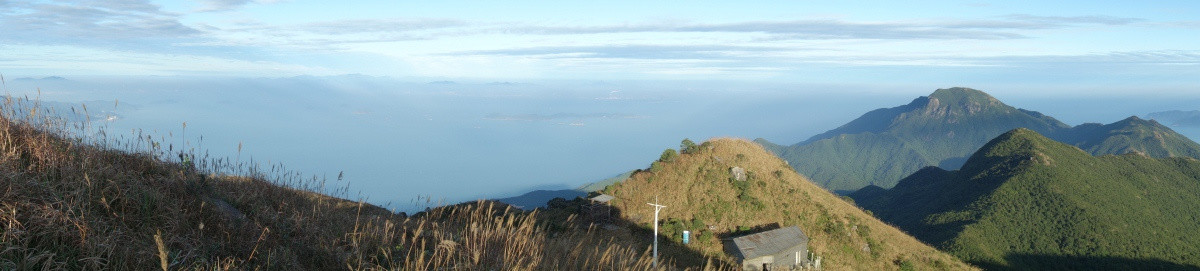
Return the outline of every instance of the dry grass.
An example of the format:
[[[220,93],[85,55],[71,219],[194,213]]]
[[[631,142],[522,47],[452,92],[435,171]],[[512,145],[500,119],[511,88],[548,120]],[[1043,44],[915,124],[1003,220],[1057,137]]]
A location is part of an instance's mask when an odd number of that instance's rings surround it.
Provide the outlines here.
[[[0,126],[0,270],[58,269],[177,270],[236,270],[249,269],[288,270],[652,270],[648,247],[634,240],[629,230],[601,230],[568,218],[549,223],[543,214],[519,211],[497,203],[479,202],[440,208],[408,218],[376,206],[324,195],[324,179],[307,177],[273,164],[269,171],[253,163],[198,156],[195,149],[176,148],[164,137],[135,132],[129,137],[109,138],[106,129],[85,123],[70,123],[39,110],[36,100],[9,98],[5,100]],[[662,269],[675,269],[672,261],[666,261]],[[180,146],[192,146],[186,140]]]
[[[722,238],[731,238],[740,227],[786,226],[797,225],[810,237],[809,250],[823,258],[822,266],[829,270],[895,270],[907,265],[922,270],[954,270],[974,268],[887,225],[795,172],[784,162],[752,142],[738,139],[712,139],[696,152],[680,155],[671,162],[658,162],[657,170],[638,172],[625,182],[607,189],[618,198],[615,203],[627,220],[648,225],[654,212],[644,203],[654,201],[657,195],[660,203],[668,206],[659,215],[664,224],[673,219],[680,221],[696,235],[710,234]],[[725,244],[715,238],[709,241],[694,241],[689,248],[730,263],[737,261],[725,252]],[[729,169],[734,167],[743,167],[749,176],[742,194],[734,183]],[[694,218],[715,229],[698,229],[686,224]]]

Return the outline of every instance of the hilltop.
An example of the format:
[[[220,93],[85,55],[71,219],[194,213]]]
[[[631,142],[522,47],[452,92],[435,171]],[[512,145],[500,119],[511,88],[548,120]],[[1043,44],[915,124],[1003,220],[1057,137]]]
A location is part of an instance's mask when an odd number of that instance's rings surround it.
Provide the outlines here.
[[[1029,129],[1016,129],[999,136],[977,151],[960,170],[950,171],[930,167],[911,175],[889,190],[871,186],[850,195],[855,201],[879,217],[919,238],[969,262],[992,269],[1070,269],[1093,270],[1200,269],[1200,236],[1196,235],[1195,221],[1200,221],[1200,193],[1200,161],[1192,158],[1153,158],[1140,153],[1096,157],[1080,148],[1055,141]]]
[[[907,268],[919,270],[957,270],[974,268],[885,224],[793,171],[786,163],[752,142],[735,139],[714,139],[699,145],[684,143],[679,153],[670,148],[647,169],[636,172],[628,180],[605,187],[604,193],[617,197],[610,203],[617,208],[622,219],[649,228],[654,210],[645,204],[656,201],[666,206],[660,214],[664,238],[671,241],[665,253],[672,253],[670,248],[681,247],[681,231],[692,230],[695,239],[687,248],[729,263],[736,262],[723,240],[745,234],[779,227],[798,226],[810,237],[809,250],[823,258],[823,267],[829,270],[891,270]]]
[[[1133,116],[1120,121],[1105,125],[1094,123],[1081,124],[1070,129],[1058,131],[1052,135],[1052,139],[1076,146],[1093,155],[1137,153],[1159,158],[1170,157],[1183,157],[1200,158],[1200,145],[1183,135],[1178,133],[1154,120],[1147,120]]]
[[[1016,128],[1026,128],[1066,143],[1080,147],[1096,155],[1138,152],[1157,157],[1187,157],[1200,158],[1200,145],[1159,123],[1134,117],[1108,125],[1088,124],[1072,127],[1038,112],[1012,107],[982,91],[968,88],[937,89],[930,95],[917,98],[907,105],[871,111],[842,126],[789,146],[778,145],[759,138],[757,142],[786,160],[799,172],[813,179],[826,188],[837,191],[854,191],[869,185],[890,188],[902,178],[924,167],[933,166],[949,169],[958,169],[970,154],[998,135]]]

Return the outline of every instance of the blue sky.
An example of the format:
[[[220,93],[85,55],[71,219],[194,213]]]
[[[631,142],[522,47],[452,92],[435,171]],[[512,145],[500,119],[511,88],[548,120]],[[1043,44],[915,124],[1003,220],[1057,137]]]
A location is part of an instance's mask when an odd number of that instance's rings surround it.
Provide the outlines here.
[[[715,137],[764,138],[787,145],[836,127],[872,109],[901,105],[938,88],[965,86],[984,90],[1011,105],[1041,111],[1071,124],[1112,122],[1134,115],[1173,109],[1196,110],[1200,100],[1200,3],[1192,1],[995,1],[726,1],[377,1],[229,0],[207,1],[0,1],[0,73],[4,92],[73,104],[120,104],[111,136],[147,130],[181,142],[197,142],[217,157],[237,157],[279,163],[319,176],[346,174],[352,188],[378,204],[403,203],[422,196],[452,202],[517,195],[535,188],[569,188],[645,166],[685,137],[698,141]],[[182,138],[182,122],[188,122],[187,138]],[[1200,129],[1186,131],[1194,139]]]
[[[471,78],[485,80],[588,79],[682,80],[711,79],[821,83],[863,82],[1077,84],[1081,81],[1107,86],[1111,80],[1130,85],[1153,84],[1164,88],[1183,89],[1195,87],[1200,63],[1200,5],[1193,1],[920,1],[727,1],[723,2],[675,1],[296,1],[282,0],[151,1],[139,0],[89,1],[0,1],[0,72],[13,76],[90,75],[226,75],[258,77],[357,74],[406,78]]]

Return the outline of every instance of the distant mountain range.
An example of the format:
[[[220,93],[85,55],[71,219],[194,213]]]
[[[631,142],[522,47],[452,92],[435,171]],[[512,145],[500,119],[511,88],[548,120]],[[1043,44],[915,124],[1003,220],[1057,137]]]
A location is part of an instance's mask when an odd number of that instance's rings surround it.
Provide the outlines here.
[[[1196,224],[1200,217],[1200,161],[1192,158],[1153,158],[1141,153],[1095,157],[1088,151],[1052,140],[1032,130],[1022,128],[1000,135],[975,152],[960,170],[948,171],[933,167],[923,169],[902,180],[892,189],[869,186],[850,195],[857,203],[883,220],[930,244],[986,269],[1040,270],[1121,270],[1198,269],[1200,258],[1200,235],[1196,234]]]
[[[495,199],[497,201],[525,210],[532,210],[538,208],[546,207],[548,201],[555,198],[573,199],[577,197],[587,196],[587,192],[585,192],[573,189],[563,189],[561,190],[536,190],[528,192],[518,196]]]
[[[1185,111],[1179,110],[1174,110],[1170,111],[1166,111],[1150,113],[1146,117],[1170,126],[1195,127],[1200,127],[1200,110]]]
[[[920,97],[903,106],[873,110],[840,127],[817,135],[803,142],[785,146],[758,139],[757,142],[786,160],[795,169],[828,189],[839,191],[853,191],[869,185],[887,188],[894,186],[900,179],[924,167],[935,166],[950,169],[959,168],[969,155],[991,139],[1007,131],[1017,128],[1026,128],[1078,147],[1097,155],[1139,152],[1155,157],[1170,157],[1175,156],[1200,157],[1200,145],[1156,122],[1133,117],[1109,125],[1085,124],[1073,127],[1038,112],[1012,107],[979,90],[967,88],[936,89],[930,96]]]
[[[585,196],[589,193],[602,190],[607,186],[627,179],[633,174],[633,170],[610,178],[587,184],[574,189],[548,190],[535,190],[518,196],[496,199],[496,201],[505,203],[521,209],[530,210],[547,206],[548,201],[555,198],[572,199]]]

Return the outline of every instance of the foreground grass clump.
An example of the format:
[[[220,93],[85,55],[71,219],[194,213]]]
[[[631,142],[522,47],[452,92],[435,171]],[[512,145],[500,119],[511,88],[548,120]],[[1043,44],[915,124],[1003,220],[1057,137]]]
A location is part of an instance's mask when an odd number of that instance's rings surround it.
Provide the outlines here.
[[[546,223],[547,215],[520,211],[498,203],[480,202],[437,208],[409,217],[372,205],[324,195],[314,179],[298,178],[296,172],[265,171],[220,159],[196,159],[194,152],[172,152],[176,146],[140,134],[122,143],[107,139],[86,123],[70,122],[38,111],[37,103],[6,98],[0,116],[0,270],[56,269],[179,270],[239,270],[243,269],[304,270],[350,269],[355,270],[594,270],[598,269],[651,270],[651,259],[646,246],[630,241],[628,231],[598,230],[568,217]],[[669,260],[662,267],[674,269]]]

